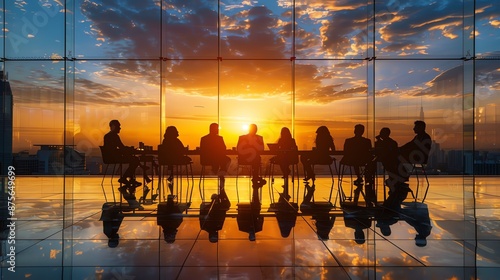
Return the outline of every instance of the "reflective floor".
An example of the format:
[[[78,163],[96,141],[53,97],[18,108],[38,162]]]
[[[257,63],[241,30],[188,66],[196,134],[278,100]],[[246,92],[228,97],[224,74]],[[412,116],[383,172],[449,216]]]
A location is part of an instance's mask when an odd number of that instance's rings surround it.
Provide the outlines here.
[[[303,204],[304,186],[300,185],[284,208],[276,207],[282,187],[281,178],[276,178],[270,193],[271,181],[261,189],[261,211],[249,211],[251,195],[247,178],[239,178],[239,193],[235,191],[235,178],[226,179],[226,188],[232,206],[220,215],[214,215],[217,206],[211,204],[210,195],[216,191],[217,179],[211,178],[206,180],[203,202],[196,179],[189,209],[181,215],[168,215],[161,219],[157,218],[158,199],[152,204],[143,205],[144,210],[124,212],[123,221],[106,217],[108,227],[114,225],[119,237],[118,244],[109,243],[103,227],[102,214],[104,199],[101,187],[101,177],[16,177],[16,192],[15,229],[7,228],[4,232],[2,244],[2,279],[447,279],[497,279],[500,272],[500,183],[497,177],[474,177],[430,176],[430,187],[425,203],[421,202],[422,190],[416,203],[410,193],[399,211],[382,207],[383,191],[380,187],[377,192],[379,205],[367,208],[361,195],[356,208],[350,200],[341,209],[336,178],[331,198],[330,193],[331,177],[324,177],[316,180],[314,204]],[[15,272],[9,271],[12,251],[8,242],[15,239]],[[350,181],[346,180],[342,191],[350,197]],[[113,201],[108,180],[106,183],[108,201]],[[415,190],[416,182],[413,178],[409,185]],[[470,193],[474,183],[476,193]]]

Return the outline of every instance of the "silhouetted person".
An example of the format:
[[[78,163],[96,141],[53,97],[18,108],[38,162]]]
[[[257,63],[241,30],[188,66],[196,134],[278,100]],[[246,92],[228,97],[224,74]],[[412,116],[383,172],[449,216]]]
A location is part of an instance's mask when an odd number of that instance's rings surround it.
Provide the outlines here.
[[[344,155],[340,162],[345,165],[353,166],[355,174],[357,178],[354,183],[358,184],[363,182],[363,178],[361,176],[361,167],[365,166],[369,162],[372,160],[372,155],[371,148],[372,150],[371,140],[367,138],[363,137],[364,132],[366,128],[361,124],[356,124],[354,130],[354,137],[348,138],[345,140],[344,147]]]
[[[331,231],[334,225],[335,220],[335,216],[331,215],[328,213],[319,213],[317,214],[312,216],[312,219],[316,220],[316,225],[317,235],[319,239],[325,241],[325,240],[329,240],[329,234]]]
[[[356,192],[359,194],[361,190],[363,181],[361,168],[365,167],[364,173],[366,181],[365,189],[366,199],[368,204],[375,203],[374,176],[375,169],[373,159],[371,140],[362,136],[364,134],[365,128],[361,123],[354,126],[354,136],[345,140],[344,147],[344,155],[340,162],[343,165],[353,166],[356,177],[357,177],[353,184],[357,186]]]
[[[304,181],[311,179],[315,180],[315,175],[312,166],[315,164],[329,164],[333,163],[333,159],[330,155],[330,151],[335,151],[334,141],[327,127],[325,126],[320,126],[316,131],[315,146],[311,152],[302,155],[300,160],[304,167],[305,175]]]
[[[259,202],[259,195],[258,191],[262,186],[266,184],[266,180],[263,179],[260,174],[261,157],[260,155],[264,149],[264,142],[263,137],[257,134],[257,125],[252,123],[249,127],[249,134],[239,136],[237,145],[238,161],[239,164],[247,165],[251,165],[252,173],[252,186],[253,190],[252,197],[252,202]]]
[[[288,177],[291,171],[289,166],[293,164],[298,162],[298,148],[295,140],[292,136],[290,131],[286,126],[281,129],[280,137],[277,143],[277,155],[271,158],[271,162],[280,166],[280,169],[283,175],[284,182],[283,189],[284,187],[283,193],[280,198],[288,200],[290,197],[288,193]]]
[[[363,215],[352,214],[346,215],[345,211],[344,213],[344,223],[346,227],[352,228],[355,230],[354,235],[354,239],[357,244],[364,244],[366,241],[364,230],[371,227],[371,220]]]
[[[397,222],[398,220],[399,215],[393,212],[389,211],[384,211],[376,214],[375,218],[377,222],[376,223],[376,227],[378,227],[383,236],[390,236],[392,232],[392,231],[390,227],[391,226]]]
[[[249,241],[255,241],[256,239],[255,233],[262,231],[263,227],[264,217],[260,213],[261,207],[261,203],[251,203],[248,205],[238,205],[238,209],[237,220],[238,228],[240,231],[245,232],[249,234]]]
[[[410,206],[401,209],[401,217],[410,225],[416,230],[415,245],[419,247],[423,247],[427,245],[427,241],[426,238],[430,235],[432,227],[429,214],[428,208],[426,204],[421,203],[417,203]]]
[[[211,198],[213,201],[209,204],[202,204],[200,211],[199,217],[200,225],[201,229],[207,231],[209,235],[209,240],[212,244],[218,242],[218,233],[222,228],[226,217],[227,207],[220,202],[222,202],[217,194],[213,194]]]
[[[175,241],[177,232],[179,227],[183,221],[183,216],[182,211],[177,203],[173,202],[173,196],[170,195],[165,205],[161,204],[158,206],[157,224],[162,227],[163,232],[164,236],[164,240],[168,243],[174,243]]]
[[[384,182],[390,189],[388,198],[386,200],[383,205],[388,208],[395,210],[399,209],[401,204],[407,196],[409,190],[409,186],[406,182],[408,179],[408,173],[404,167],[400,159],[401,159],[397,142],[390,137],[390,128],[385,127],[380,130],[379,136],[376,136],[375,149],[375,154],[377,158],[383,165],[388,175],[388,179]]]
[[[135,176],[135,172],[138,166],[140,166],[140,161],[138,157],[134,156],[134,148],[130,146],[125,146],[122,142],[119,135],[122,126],[118,120],[111,120],[109,123],[110,130],[104,137],[104,143],[103,147],[115,158],[120,158],[121,162],[128,163],[128,167],[118,180],[124,186],[118,189],[123,195],[125,199],[135,199],[134,192],[135,194],[135,188],[143,184],[136,181]],[[147,182],[152,180],[143,173]],[[147,167],[143,166],[144,170]]]
[[[108,238],[108,247],[114,248],[118,246],[119,242],[119,236],[118,232],[124,217],[122,212],[120,208],[109,204],[105,203],[102,208],[101,218],[99,219],[103,221],[103,232]]]
[[[170,183],[173,179],[173,165],[185,165],[191,163],[191,158],[186,155],[186,148],[178,137],[179,135],[177,128],[174,126],[168,126],[164,134],[164,138],[162,142],[164,148],[166,160],[169,164],[168,167],[170,174],[168,180]]]
[[[428,160],[429,153],[431,149],[432,141],[430,135],[426,133],[426,122],[418,120],[414,122],[414,126],[413,130],[416,135],[411,141],[407,143],[400,147],[400,151],[401,155],[408,163],[415,164],[426,164]]]
[[[227,172],[228,168],[230,164],[231,160],[226,154],[226,146],[222,136],[219,135],[219,125],[215,123],[210,124],[209,133],[201,138],[200,143],[200,160],[202,165],[208,165],[212,166],[213,173],[223,178]]]
[[[219,193],[222,199],[225,199],[227,204],[230,202],[225,191],[225,174],[226,174],[231,161],[231,160],[226,154],[226,146],[222,136],[219,135],[219,125],[215,123],[210,124],[209,133],[201,138],[200,143],[200,163],[203,165],[211,165],[213,173],[217,174],[219,178]]]

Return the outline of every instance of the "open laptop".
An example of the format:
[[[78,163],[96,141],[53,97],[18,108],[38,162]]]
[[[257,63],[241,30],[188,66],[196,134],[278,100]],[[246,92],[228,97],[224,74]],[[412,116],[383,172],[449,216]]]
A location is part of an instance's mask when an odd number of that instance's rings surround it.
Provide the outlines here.
[[[278,143],[267,143],[267,145],[270,151],[276,151],[280,148],[279,147]]]

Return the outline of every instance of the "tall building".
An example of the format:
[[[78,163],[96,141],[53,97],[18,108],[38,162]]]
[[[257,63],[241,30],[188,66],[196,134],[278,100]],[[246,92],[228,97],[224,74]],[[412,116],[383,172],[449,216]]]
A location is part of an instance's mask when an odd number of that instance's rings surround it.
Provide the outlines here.
[[[2,111],[0,117],[0,124],[2,133],[2,137],[0,137],[0,175],[6,175],[8,166],[12,165],[12,153],[13,119],[13,97],[12,92],[8,78],[4,71],[0,71],[0,77],[1,105]]]

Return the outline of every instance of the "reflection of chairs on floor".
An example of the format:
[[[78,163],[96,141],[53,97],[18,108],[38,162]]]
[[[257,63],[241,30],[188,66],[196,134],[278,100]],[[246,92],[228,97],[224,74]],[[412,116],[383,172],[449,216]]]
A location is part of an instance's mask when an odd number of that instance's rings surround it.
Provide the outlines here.
[[[336,172],[338,175],[338,170],[337,165],[336,158],[330,156],[330,160],[318,161],[317,161],[312,164],[312,168],[315,174],[317,175],[316,171],[315,170],[316,166],[328,166],[329,174],[331,178],[331,182],[330,191],[328,199],[328,201],[331,201],[333,193],[334,185],[334,175]],[[313,180],[313,186],[315,183],[313,178]],[[314,197],[313,195],[312,201],[314,201]],[[337,202],[335,201],[334,205]],[[333,169],[332,167],[333,164]],[[335,169],[335,173],[334,172]]]
[[[163,200],[166,201],[166,196],[174,200],[174,203],[181,204],[185,204],[186,209],[190,207],[194,185],[194,177],[192,167],[192,162],[180,162],[170,157],[167,148],[161,143],[158,147],[158,164],[160,165],[159,180],[159,184],[158,188],[163,192]],[[169,195],[166,195],[165,188],[166,183],[169,190]]]
[[[219,176],[216,175],[218,174],[212,175],[208,175],[209,171],[208,172],[207,167],[209,168],[214,165],[209,159],[207,159],[200,155],[200,160],[201,168],[199,180],[199,188],[200,196],[202,200],[202,202],[205,202],[205,179],[209,176],[215,178],[216,176],[217,180],[217,185],[215,189],[215,193],[219,194],[219,183],[220,185],[219,179],[220,181]]]
[[[120,156],[118,156],[112,151],[105,149],[104,146],[99,146],[101,151],[102,158],[105,165],[105,168],[103,172],[103,177],[101,183],[101,185],[106,202],[108,202],[106,191],[104,185],[105,178],[108,172],[109,167],[112,166],[111,176],[110,178],[111,192],[113,196],[113,202],[117,203],[116,202],[115,192],[113,179],[114,179],[115,172],[119,171],[118,172],[121,176],[124,162]],[[120,182],[119,187],[123,186]]]
[[[340,199],[341,204],[347,202],[352,202],[357,204],[360,194],[366,200],[365,194],[362,188],[363,186],[361,182],[357,182],[353,177],[355,167],[351,165],[345,164],[341,159],[339,163],[338,184],[338,188]],[[347,180],[345,179],[345,175],[350,175],[349,188],[349,192],[345,192],[346,188],[345,187]],[[365,168],[363,166],[360,170],[360,177],[363,177]]]
[[[271,203],[276,203],[275,194],[278,193],[277,197],[280,199],[291,199],[292,201],[296,201],[299,193],[299,183],[300,179],[299,170],[299,158],[297,150],[292,152],[286,152],[288,153],[293,153],[288,157],[289,161],[288,161],[290,169],[290,176],[286,176],[282,173],[283,185],[283,192],[279,193],[279,189],[275,191],[274,185],[275,181],[275,168],[281,169],[279,162],[276,162],[275,157],[270,160],[267,171],[269,173],[267,174],[269,185],[269,192]],[[290,178],[292,183],[291,186],[291,194],[290,191],[290,186],[289,182]]]
[[[248,191],[250,198],[252,195],[252,187],[254,183],[252,181],[253,168],[252,164],[240,159],[240,157],[237,157],[237,162],[236,175],[235,182],[236,186],[237,202],[241,201],[240,200],[239,189],[240,189],[239,185],[240,169],[244,169],[247,170],[249,179],[248,182]],[[263,199],[262,198],[262,187],[259,192],[259,200]],[[260,164],[259,166],[259,170],[258,175],[262,174]]]

